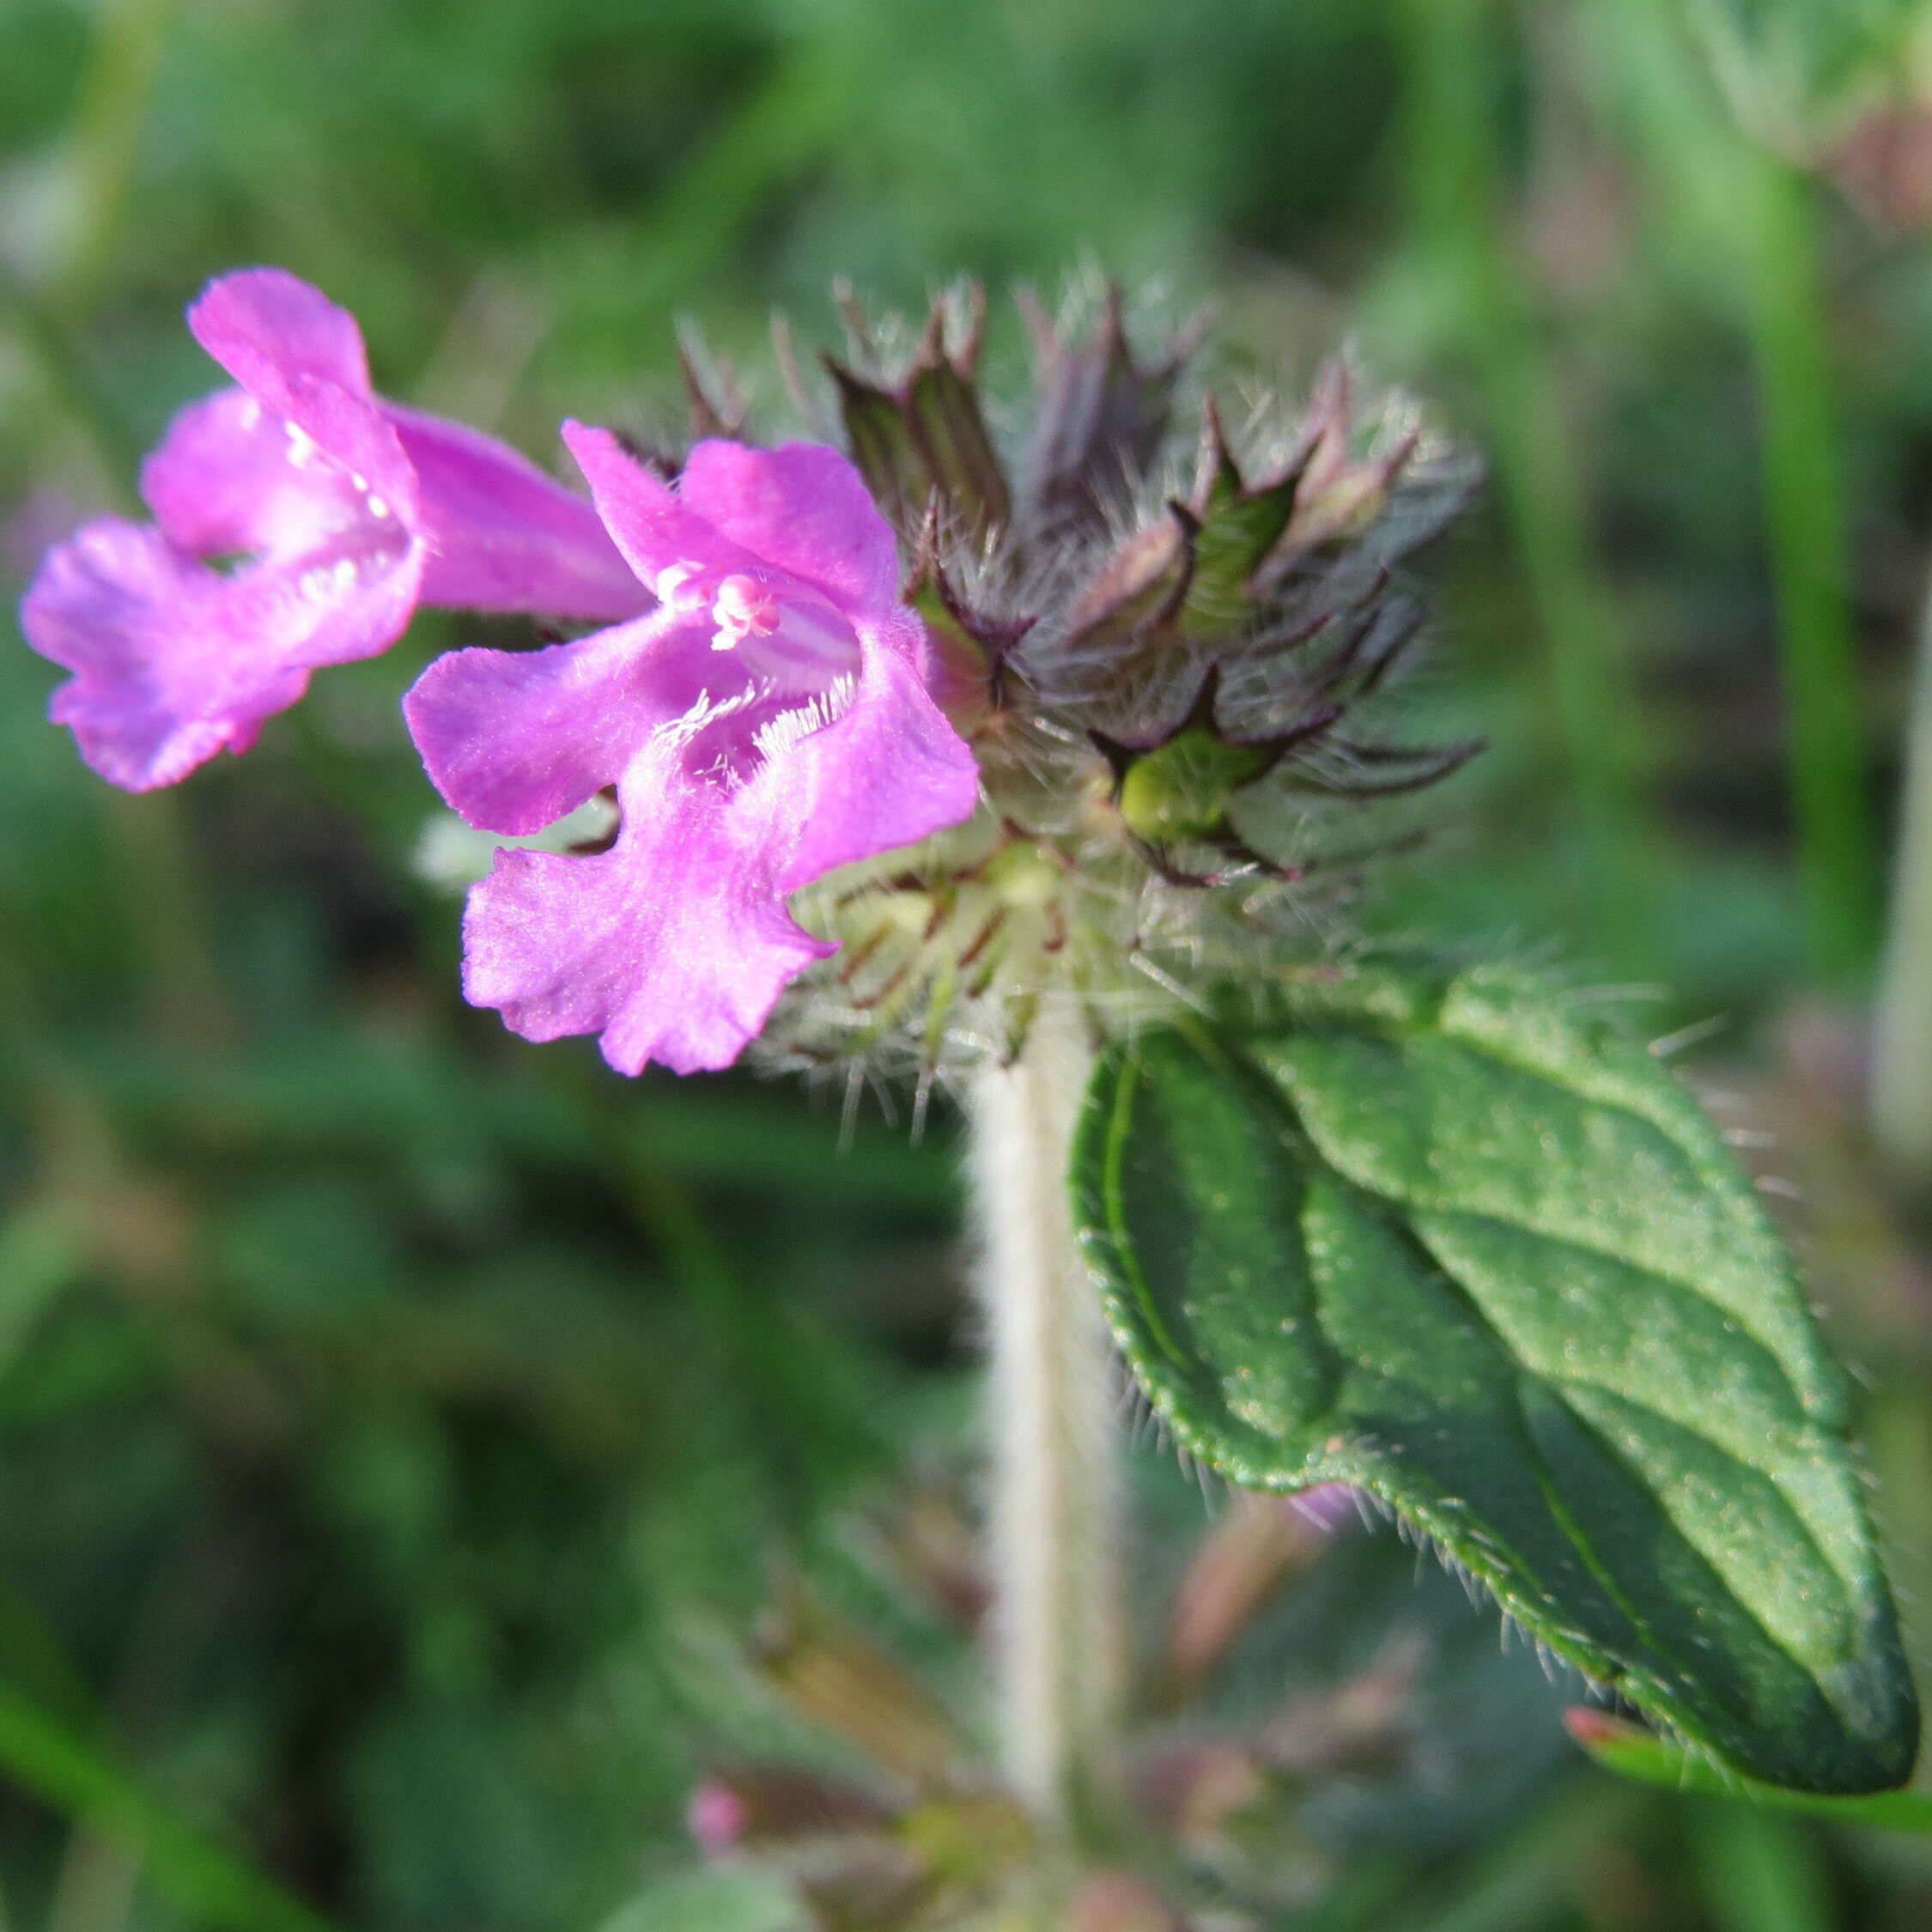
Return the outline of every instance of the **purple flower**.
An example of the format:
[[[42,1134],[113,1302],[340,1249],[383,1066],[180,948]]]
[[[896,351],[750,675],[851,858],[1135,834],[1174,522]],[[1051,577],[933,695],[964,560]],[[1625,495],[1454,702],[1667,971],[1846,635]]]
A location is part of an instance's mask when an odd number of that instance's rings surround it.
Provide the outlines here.
[[[607,1060],[633,1074],[653,1059],[681,1072],[728,1065],[758,1031],[787,983],[835,946],[804,931],[787,913],[787,895],[835,867],[917,841],[971,814],[979,788],[975,760],[927,691],[925,627],[902,600],[896,543],[854,469],[833,449],[799,443],[764,451],[714,440],[695,447],[675,489],[626,455],[610,433],[568,423],[563,431],[619,548],[660,603],[647,617],[537,653],[461,650],[431,665],[404,702],[410,726],[431,776],[452,806],[481,829],[532,834],[605,787],[615,787],[622,823],[610,848],[588,856],[500,850],[490,876],[471,890],[465,920],[465,994],[532,1040],[598,1031]]]
[[[590,507],[510,449],[475,432],[374,398],[355,321],[307,284],[283,270],[256,268],[216,280],[187,314],[196,339],[240,384],[183,409],[143,470],[142,489],[155,525],[106,519],[89,523],[49,554],[22,604],[22,629],[34,649],[76,674],[54,694],[50,715],[73,728],[84,758],[105,777],[132,791],[173,783],[219,750],[246,750],[264,718],[295,702],[315,666],[378,654],[402,632],[418,601],[596,620],[629,617],[646,602]]]

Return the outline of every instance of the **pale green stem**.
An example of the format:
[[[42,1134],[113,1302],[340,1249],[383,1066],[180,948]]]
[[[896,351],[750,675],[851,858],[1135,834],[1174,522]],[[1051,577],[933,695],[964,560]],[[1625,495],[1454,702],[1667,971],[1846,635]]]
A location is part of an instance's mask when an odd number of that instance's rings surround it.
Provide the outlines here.
[[[1932,1200],[1932,589],[1922,617],[1916,689],[1905,738],[1905,775],[1888,932],[1874,1015],[1870,1105],[1873,1134],[1885,1167],[1900,1190],[1919,1200]]]
[[[978,1287],[988,1351],[993,1614],[1005,1766],[1014,1789],[1050,1832],[1063,1832],[1111,1810],[1120,1770],[1119,1738],[1125,1679],[1126,1624],[1121,1571],[1116,1367],[1096,1292],[1075,1244],[1066,1181],[1072,1134],[1093,1060],[1079,1015],[1043,1010],[1015,1063],[980,1072],[969,1095]]]

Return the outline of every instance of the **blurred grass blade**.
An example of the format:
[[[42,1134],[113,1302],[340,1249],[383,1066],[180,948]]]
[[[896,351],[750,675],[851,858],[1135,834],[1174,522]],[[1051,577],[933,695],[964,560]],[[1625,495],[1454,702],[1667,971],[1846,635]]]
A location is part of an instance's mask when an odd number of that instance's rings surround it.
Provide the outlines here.
[[[1916,1201],[1932,1201],[1932,589],[1929,589],[1921,616],[1914,696],[1905,740],[1905,774],[1883,969],[1874,1012],[1870,1105],[1873,1139],[1896,1188]]]
[[[1816,1847],[1795,1821],[1739,1806],[1699,1807],[1689,1825],[1692,1849],[1707,1909],[1719,1932],[1834,1932],[1839,1922],[1831,1899],[1828,1877]]]
[[[1589,1854],[1623,1830],[1635,1808],[1629,1801],[1619,1802],[1615,1794],[1595,1788],[1567,1791],[1509,1834],[1496,1849],[1477,1857],[1467,1870],[1448,1886],[1433,1879],[1424,1888],[1427,1903],[1413,1914],[1393,1920],[1393,1932],[1538,1932],[1557,1922],[1564,1904],[1578,1897],[1584,1886]]]
[[[1402,44],[1407,60],[1410,167],[1417,227],[1460,299],[1460,323],[1481,386],[1498,480],[1552,673],[1557,726],[1591,843],[1591,904],[1600,920],[1598,942],[1614,956],[1643,930],[1650,894],[1645,841],[1655,841],[1643,799],[1643,725],[1628,651],[1590,557],[1586,501],[1557,374],[1538,338],[1531,296],[1502,221],[1491,33],[1501,13],[1486,0],[1406,0]]]
[[[131,512],[138,504],[137,480],[143,451],[141,441],[64,327],[11,265],[0,258],[0,325],[11,334],[27,356],[39,364],[48,386],[76,427],[90,439],[105,481],[112,490],[117,508]]]
[[[1763,485],[1777,612],[1800,871],[1812,964],[1821,977],[1841,981],[1869,958],[1876,927],[1877,872],[1866,782],[1856,654],[1845,556],[1845,526],[1813,189],[1784,165],[1766,155],[1758,161],[1749,265],[1750,318],[1761,414]]]
[[[1738,129],[1675,0],[1622,0],[1615,9],[1617,55],[1631,89],[1632,157],[1654,175],[1658,232],[1676,234],[1725,277],[1724,294],[1752,346],[1760,423],[1760,482],[1783,680],[1786,727],[1808,950],[1815,973],[1841,980],[1868,960],[1876,927],[1877,871],[1865,774],[1853,620],[1847,578],[1847,534],[1816,197],[1809,182]]]
[[[675,1877],[650,1886],[599,1928],[599,1932],[793,1932],[801,1923],[792,1893],[775,1877],[756,1870],[733,1868]]]
[[[1917,1835],[1932,1835],[1932,1794],[1907,1790],[1853,1797],[1807,1794],[1744,1777],[1621,1719],[1590,1707],[1575,1707],[1566,1713],[1566,1725],[1575,1741],[1601,1765],[1626,1778],[1685,1793],[1714,1795],[1746,1801],[1775,1809]]]
[[[76,175],[76,222],[53,280],[52,304],[62,315],[80,316],[91,307],[106,277],[134,171],[137,150],[167,38],[173,0],[112,0],[101,12],[70,127],[71,162]]]
[[[94,1747],[9,1687],[0,1685],[0,1771],[30,1795],[142,1853],[149,1884],[191,1923],[226,1932],[337,1932],[333,1924],[245,1862],[182,1823]]]

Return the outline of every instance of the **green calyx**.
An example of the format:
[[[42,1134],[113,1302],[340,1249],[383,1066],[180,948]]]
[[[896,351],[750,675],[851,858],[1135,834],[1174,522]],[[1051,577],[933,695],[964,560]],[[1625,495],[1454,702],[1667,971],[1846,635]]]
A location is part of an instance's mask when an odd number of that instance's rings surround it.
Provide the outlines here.
[[[953,533],[981,543],[1010,525],[1012,504],[1005,472],[986,425],[975,380],[984,309],[983,294],[975,290],[960,342],[950,343],[946,307],[935,303],[904,376],[890,386],[871,380],[829,355],[823,359],[835,383],[852,456],[879,507],[902,533],[919,530],[933,506],[942,507]]]

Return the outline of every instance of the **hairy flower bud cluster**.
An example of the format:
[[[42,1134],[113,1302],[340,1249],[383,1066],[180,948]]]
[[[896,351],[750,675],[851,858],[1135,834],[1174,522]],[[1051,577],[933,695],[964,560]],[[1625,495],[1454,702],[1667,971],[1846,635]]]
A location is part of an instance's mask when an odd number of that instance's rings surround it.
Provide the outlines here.
[[[1359,411],[1346,364],[1331,364],[1299,413],[1266,403],[1230,420],[1192,380],[1199,328],[1137,354],[1111,292],[1084,328],[1064,328],[1028,307],[1035,361],[1030,413],[1014,434],[996,434],[980,380],[983,299],[971,289],[939,301],[913,347],[893,358],[851,310],[852,360],[827,359],[842,440],[901,539],[906,587],[933,645],[935,690],[980,767],[981,803],[966,824],[820,880],[793,902],[798,916],[840,950],[797,981],[763,1035],[761,1054],[793,1066],[876,1061],[929,1075],[1015,1051],[1042,999],[1078,999],[1109,1031],[1195,1002],[1209,987],[1278,970],[1286,949],[1308,950],[1313,905],[1404,830],[1363,808],[1419,791],[1458,769],[1479,746],[1390,743],[1363,714],[1419,636],[1425,611],[1400,566],[1453,519],[1474,487],[1475,465],[1425,434],[1399,399]]]

